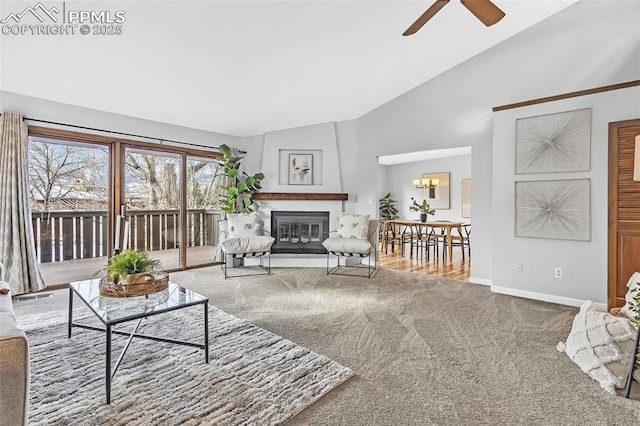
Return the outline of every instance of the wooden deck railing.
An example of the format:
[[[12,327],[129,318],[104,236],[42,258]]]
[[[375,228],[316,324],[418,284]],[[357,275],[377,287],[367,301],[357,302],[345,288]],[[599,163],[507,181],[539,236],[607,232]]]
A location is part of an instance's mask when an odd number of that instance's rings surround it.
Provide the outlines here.
[[[107,256],[108,237],[107,211],[56,211],[47,213],[33,212],[32,218],[38,261],[42,263]],[[180,248],[179,229],[179,212],[175,210],[144,210],[142,211],[128,211],[128,218],[130,224],[129,247],[150,251]],[[189,247],[218,245],[218,222],[221,218],[221,212],[213,210],[189,209],[187,213],[187,222],[186,235],[182,238]]]

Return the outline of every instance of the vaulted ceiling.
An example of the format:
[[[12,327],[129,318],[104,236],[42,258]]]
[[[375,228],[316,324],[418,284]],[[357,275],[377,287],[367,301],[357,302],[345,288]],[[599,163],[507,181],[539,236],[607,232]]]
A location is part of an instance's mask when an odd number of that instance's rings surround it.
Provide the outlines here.
[[[222,1],[189,1],[65,2],[66,10],[84,9],[126,12],[121,35],[112,35],[0,35],[0,89],[7,91],[104,111],[233,135],[243,136],[316,123],[356,118],[572,4],[577,0],[493,0],[507,15],[499,23],[487,28],[456,0],[451,1],[415,35],[403,38],[402,33],[433,1],[313,1],[309,0],[273,1],[226,0]],[[0,20],[35,2],[3,2],[0,7]],[[44,2],[48,6],[63,2]]]

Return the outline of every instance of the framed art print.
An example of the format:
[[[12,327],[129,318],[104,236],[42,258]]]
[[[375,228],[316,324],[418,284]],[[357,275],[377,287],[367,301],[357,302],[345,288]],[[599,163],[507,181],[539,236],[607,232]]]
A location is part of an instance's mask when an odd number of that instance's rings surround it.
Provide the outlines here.
[[[590,179],[571,179],[569,180],[526,181],[515,182],[515,236],[566,240],[590,241],[591,237],[590,206]]]
[[[289,154],[289,185],[313,185],[313,154],[293,154]]]
[[[586,109],[577,110],[524,118],[516,119],[516,161],[515,174],[589,171],[590,164],[591,109]]]

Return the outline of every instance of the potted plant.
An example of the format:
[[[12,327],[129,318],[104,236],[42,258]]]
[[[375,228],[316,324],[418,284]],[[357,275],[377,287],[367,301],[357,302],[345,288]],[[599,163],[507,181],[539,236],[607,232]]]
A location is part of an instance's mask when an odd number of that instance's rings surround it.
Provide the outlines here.
[[[239,173],[241,158],[234,156],[229,146],[222,144],[219,148],[223,155],[222,159],[223,173],[229,180],[228,186],[223,187],[224,192],[219,199],[221,209],[225,214],[240,213],[250,213],[253,209],[254,203],[252,199],[253,194],[257,193],[261,188],[260,182],[264,178],[264,174],[260,172],[250,176],[245,172]]]
[[[262,188],[260,184],[262,179],[264,179],[264,174],[259,172],[251,176],[244,172],[240,175],[239,170],[241,162],[241,158],[234,155],[230,147],[225,144],[221,144],[218,148],[223,155],[221,162],[223,169],[223,175],[228,178],[228,186],[223,187],[223,193],[219,198],[220,209],[227,215],[237,213],[250,213],[253,209],[255,204],[253,201],[252,196]],[[227,261],[227,267],[236,267],[240,266],[244,263],[244,259],[240,258],[232,258]],[[219,225],[221,235],[228,234],[228,225],[226,220],[220,220]]]
[[[416,211],[420,212],[420,222],[426,222],[428,215],[435,215],[435,210],[431,208],[427,200],[423,199],[421,205],[412,197],[412,203],[409,207],[411,211]]]
[[[390,193],[388,193],[379,200],[379,209],[382,220],[391,220],[398,219],[398,211],[394,204],[396,201],[391,198]]]
[[[137,283],[142,279],[147,280],[152,273],[159,271],[160,261],[149,258],[149,253],[145,251],[138,251],[134,249],[127,249],[114,255],[110,258],[106,267],[107,276],[114,284],[129,285]]]

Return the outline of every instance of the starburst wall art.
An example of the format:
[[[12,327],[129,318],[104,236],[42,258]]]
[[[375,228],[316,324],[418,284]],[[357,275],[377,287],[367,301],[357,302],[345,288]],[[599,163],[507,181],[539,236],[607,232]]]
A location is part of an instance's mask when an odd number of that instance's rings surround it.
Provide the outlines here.
[[[556,239],[584,241],[590,241],[591,234],[590,211],[590,179],[574,179],[572,180],[525,181],[515,182],[515,236],[520,237],[526,237]]]
[[[590,145],[591,113],[590,109],[577,110],[532,117],[516,119],[516,161],[515,174],[588,171],[590,167]]]

